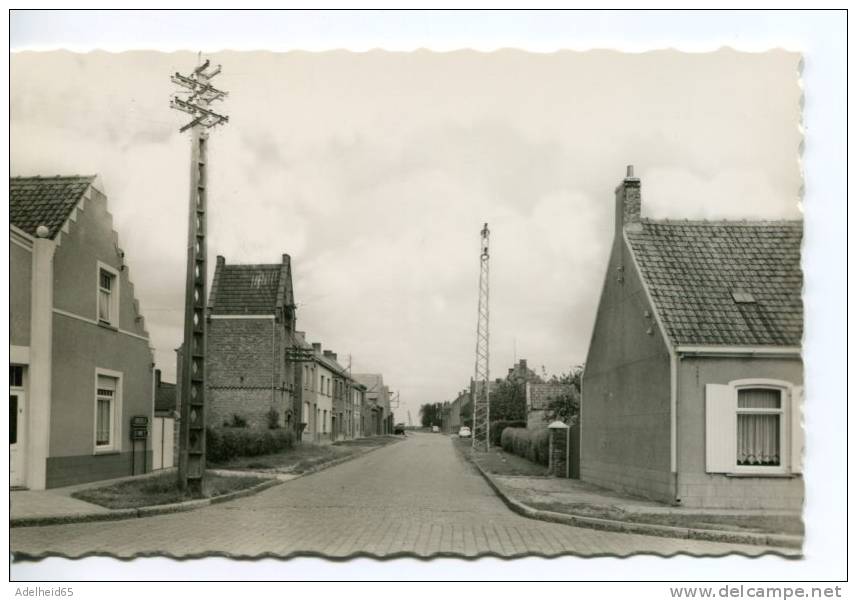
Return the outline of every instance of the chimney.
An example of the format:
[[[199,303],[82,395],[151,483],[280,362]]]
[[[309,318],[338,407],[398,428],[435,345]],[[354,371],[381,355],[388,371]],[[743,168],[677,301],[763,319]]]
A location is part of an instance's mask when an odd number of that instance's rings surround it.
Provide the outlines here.
[[[161,384],[161,378],[162,374],[160,369],[155,369],[155,386],[156,390],[160,388]]]
[[[616,233],[618,238],[624,227],[633,231],[638,231],[641,227],[640,223],[641,203],[640,179],[634,176],[634,169],[633,165],[628,165],[625,178],[616,189],[616,210],[615,214],[616,224]]]
[[[520,359],[519,362],[520,368],[524,371],[526,371],[527,367],[527,360],[525,359]]]
[[[322,344],[317,342],[315,342],[311,344],[313,349],[316,353],[320,353],[322,349]]]
[[[225,258],[221,255],[217,255],[216,259],[216,263],[218,266],[223,265],[225,265]]]
[[[324,350],[323,353],[324,357],[331,358],[333,357],[334,353],[331,352],[333,351],[328,350]]]

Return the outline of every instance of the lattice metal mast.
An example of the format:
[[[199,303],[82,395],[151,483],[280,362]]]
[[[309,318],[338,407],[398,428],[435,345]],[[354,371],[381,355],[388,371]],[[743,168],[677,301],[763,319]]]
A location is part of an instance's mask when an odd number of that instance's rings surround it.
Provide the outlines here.
[[[207,269],[206,217],[207,205],[207,151],[208,129],[227,122],[229,117],[210,111],[209,104],[222,99],[228,94],[213,87],[208,82],[222,70],[219,65],[209,70],[210,61],[206,60],[188,76],[175,73],[170,80],[185,89],[173,95],[170,107],[191,114],[192,120],[180,128],[180,132],[192,129],[191,145],[190,187],[184,331],[182,358],[180,449],[178,473],[180,487],[200,494],[203,488],[205,468],[206,321],[205,310],[207,294]]]
[[[472,445],[476,450],[487,450],[490,444],[489,431],[490,418],[489,393],[489,242],[489,230],[486,222],[481,232],[481,243],[479,289],[478,314],[474,384]]]

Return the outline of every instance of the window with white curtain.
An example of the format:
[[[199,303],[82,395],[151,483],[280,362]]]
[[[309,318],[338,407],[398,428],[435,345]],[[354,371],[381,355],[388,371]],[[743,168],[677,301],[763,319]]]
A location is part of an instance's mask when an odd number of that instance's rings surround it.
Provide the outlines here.
[[[782,391],[778,389],[764,388],[742,388],[737,391],[737,466],[781,466],[783,413]]]
[[[705,421],[706,473],[765,474],[766,473],[795,474],[802,472],[803,432],[801,404],[803,387],[780,381],[759,379],[755,380],[738,380],[725,385],[706,384]]]
[[[95,415],[94,426],[94,446],[96,452],[115,450],[119,448],[118,439],[118,425],[121,409],[121,393],[120,378],[116,375],[107,375],[103,373],[96,373]]]

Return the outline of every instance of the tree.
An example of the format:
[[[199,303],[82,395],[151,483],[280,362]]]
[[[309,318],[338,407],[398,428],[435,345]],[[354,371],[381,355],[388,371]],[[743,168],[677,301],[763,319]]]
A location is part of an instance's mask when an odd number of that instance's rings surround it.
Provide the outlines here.
[[[440,426],[442,424],[443,412],[443,403],[427,403],[420,406],[421,424],[424,427],[430,427],[436,425]]]
[[[550,380],[551,383],[564,384],[571,384],[571,392],[559,395],[548,402],[545,412],[545,420],[550,422],[558,420],[568,424],[574,423],[579,419],[581,384],[581,380],[584,369],[584,365],[577,365],[568,374],[564,374],[558,377],[554,375]]]
[[[507,379],[496,383],[490,393],[489,401],[490,405],[490,416],[492,421],[502,420],[507,421],[525,421],[527,412],[526,409],[526,400],[524,384],[511,381]]]

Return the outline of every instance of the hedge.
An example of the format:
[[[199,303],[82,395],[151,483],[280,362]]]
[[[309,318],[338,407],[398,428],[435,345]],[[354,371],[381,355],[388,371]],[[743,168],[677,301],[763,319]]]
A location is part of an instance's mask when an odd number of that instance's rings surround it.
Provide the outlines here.
[[[206,429],[206,455],[208,460],[214,463],[222,463],[238,457],[265,455],[289,449],[294,446],[294,436],[291,431],[282,429],[263,429],[220,427],[216,428],[210,427]]]
[[[526,421],[514,420],[497,420],[490,423],[490,442],[492,446],[501,446],[501,438],[503,430],[508,427],[519,428],[526,428],[527,424]]]
[[[524,428],[516,428],[508,427],[503,430],[501,437],[501,445],[503,450],[540,464],[547,466],[549,462],[549,439],[550,433],[548,429],[531,430]]]

